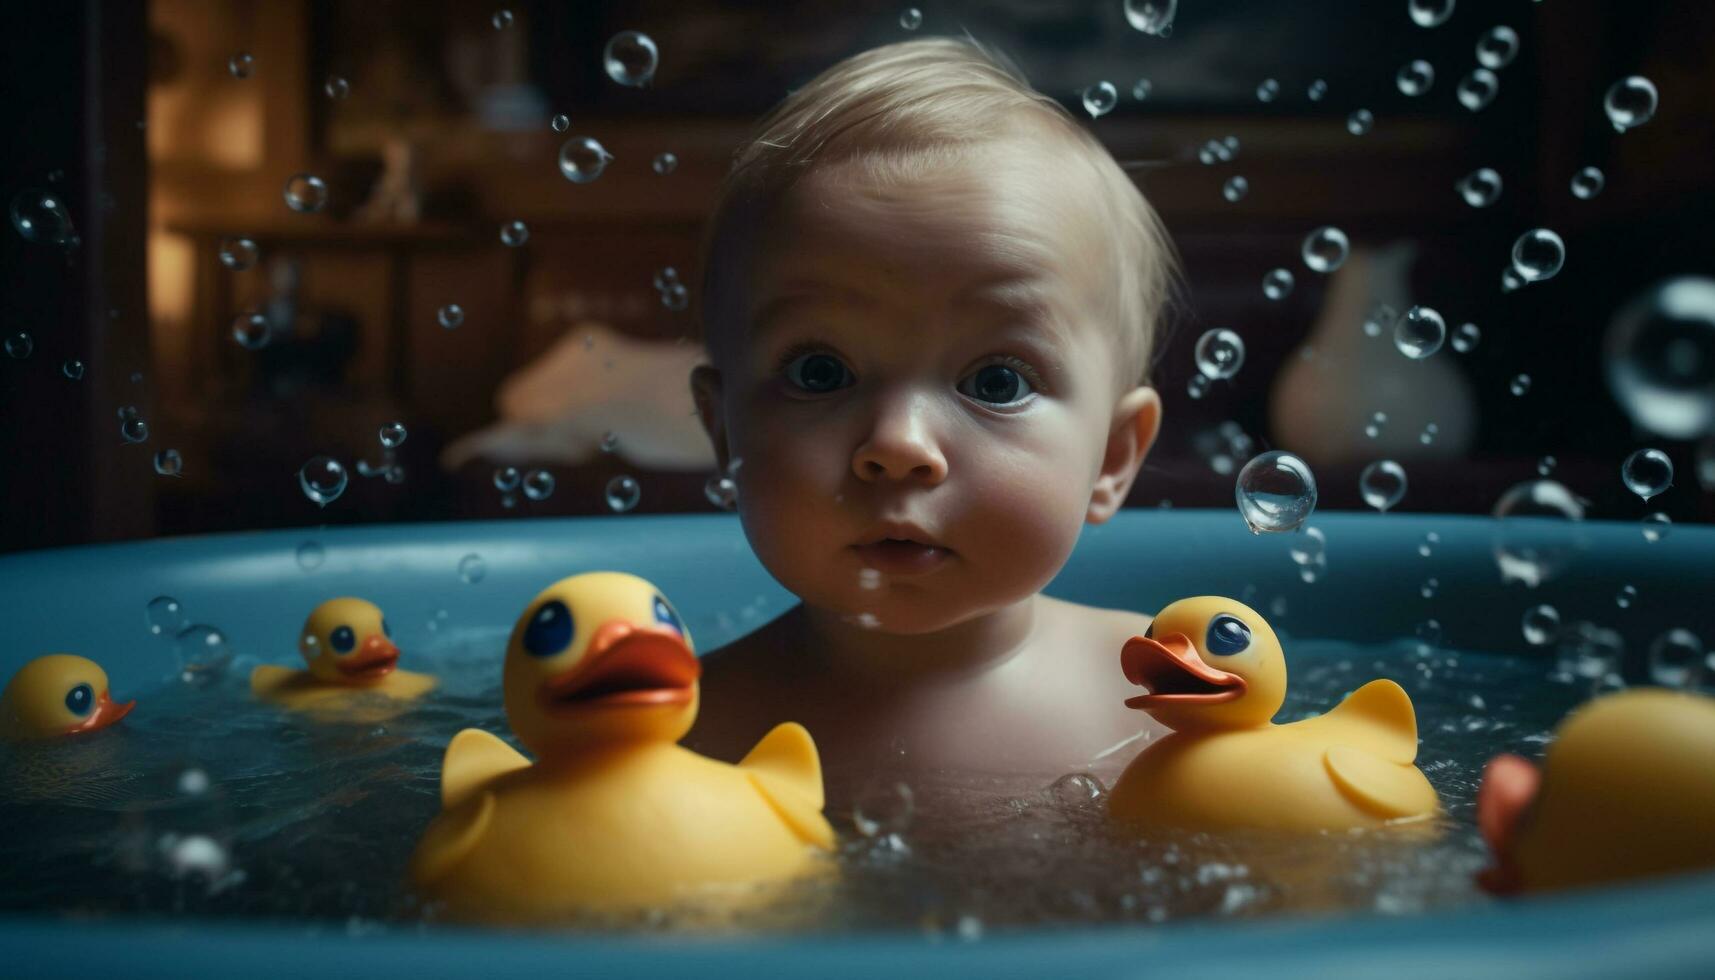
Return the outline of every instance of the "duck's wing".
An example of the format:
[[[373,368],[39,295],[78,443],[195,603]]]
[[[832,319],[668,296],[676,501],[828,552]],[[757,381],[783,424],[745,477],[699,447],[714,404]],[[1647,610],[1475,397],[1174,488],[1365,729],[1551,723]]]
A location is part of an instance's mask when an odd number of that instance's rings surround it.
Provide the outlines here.
[[[1337,788],[1356,805],[1385,819],[1432,815],[1438,807],[1438,797],[1424,775],[1411,763],[1402,764],[1347,745],[1334,745],[1324,752],[1325,766]]]
[[[388,677],[385,690],[388,695],[396,699],[411,700],[421,697],[434,689],[439,684],[436,676],[428,674],[397,670]]]
[[[748,775],[758,790],[801,839],[824,849],[833,849],[834,833],[821,811],[825,803],[819,756],[810,735],[803,726],[793,722],[776,725],[737,765]]]
[[[474,850],[487,831],[495,809],[495,800],[493,792],[481,791],[461,805],[447,809],[432,821],[419,842],[410,862],[410,875],[418,886],[429,885],[446,875]]]
[[[463,729],[450,741],[443,758],[441,784],[443,811],[452,811],[488,782],[503,774],[530,766],[529,760],[495,735],[479,729]]]
[[[1370,682],[1353,692],[1338,706],[1321,716],[1296,723],[1304,732],[1321,734],[1334,744],[1361,746],[1365,752],[1393,763],[1410,766],[1417,755],[1417,729],[1413,705],[1407,693],[1393,680],[1379,679]]]
[[[295,681],[300,671],[275,665],[258,665],[252,672],[249,679],[249,685],[253,696],[263,699],[270,699],[280,694]]]

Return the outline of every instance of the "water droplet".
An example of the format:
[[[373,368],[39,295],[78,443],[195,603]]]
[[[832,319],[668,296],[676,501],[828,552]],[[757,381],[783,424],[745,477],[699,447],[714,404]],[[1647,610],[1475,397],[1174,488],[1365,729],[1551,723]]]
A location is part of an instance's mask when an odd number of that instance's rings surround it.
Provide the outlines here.
[[[508,9],[503,8],[495,11],[491,18],[491,24],[495,31],[500,31],[508,28],[514,23],[514,14]]]
[[[75,381],[82,379],[86,369],[84,364],[80,359],[72,358],[62,363],[62,374],[68,379]]]
[[[616,513],[628,512],[636,506],[640,498],[640,484],[633,476],[623,475],[612,478],[606,485],[604,495],[607,506]]]
[[[1117,103],[1117,90],[1111,82],[1100,81],[1083,90],[1082,95],[1083,106],[1092,118],[1100,117],[1113,109]]]
[[[1429,557],[1433,554],[1435,546],[1440,543],[1440,537],[1437,532],[1430,531],[1426,533],[1424,538],[1420,543],[1418,547],[1418,553],[1423,557]]]
[[[598,179],[613,158],[598,141],[590,137],[574,137],[562,144],[558,156],[558,165],[563,176],[575,183],[588,183]]]
[[[1617,82],[1608,89],[1604,99],[1604,111],[1617,132],[1623,132],[1649,122],[1653,117],[1657,108],[1657,91],[1653,83],[1641,76],[1632,75]]]
[[[177,477],[181,475],[183,462],[181,454],[175,449],[168,448],[160,451],[155,454],[153,462],[154,468],[158,474],[171,477]]]
[[[1265,297],[1272,301],[1278,301],[1283,299],[1291,293],[1295,285],[1295,279],[1292,273],[1284,268],[1276,268],[1265,274],[1262,287]]]
[[[1616,595],[1616,605],[1622,609],[1628,609],[1632,606],[1636,599],[1638,594],[1636,587],[1628,584],[1622,586]]]
[[[1328,88],[1326,81],[1322,79],[1316,79],[1311,82],[1307,88],[1307,98],[1311,101],[1321,101],[1326,95]]]
[[[915,31],[921,26],[923,18],[922,12],[917,8],[908,8],[900,14],[899,21],[900,27],[907,31]]]
[[[1279,82],[1273,78],[1265,78],[1258,86],[1256,90],[1256,97],[1260,102],[1269,103],[1276,99],[1280,90]]]
[[[4,344],[5,350],[8,356],[20,360],[28,358],[33,353],[34,343],[32,334],[27,331],[16,331],[7,335]]]
[[[914,814],[914,794],[910,786],[903,782],[893,780],[879,779],[868,784],[857,796],[852,811],[853,824],[860,834],[867,838],[903,833],[911,824]]]
[[[463,556],[458,563],[458,574],[460,579],[467,584],[477,584],[485,578],[487,573],[487,567],[483,558],[479,554],[471,553]]]
[[[1650,543],[1658,542],[1666,537],[1671,526],[1672,522],[1667,514],[1657,511],[1646,515],[1641,522],[1642,533],[1646,541]]]
[[[1578,522],[1584,518],[1584,503],[1563,485],[1555,481],[1540,479],[1520,483],[1508,489],[1498,499],[1492,515],[1500,521],[1494,534],[1493,554],[1504,582],[1519,581],[1532,589],[1557,574],[1577,553],[1578,543],[1559,522]],[[1523,521],[1513,518],[1538,518]]]
[[[1457,99],[1464,107],[1473,112],[1480,111],[1491,103],[1498,91],[1499,83],[1498,78],[1493,72],[1485,68],[1479,67],[1474,69],[1462,79],[1457,88]]]
[[[146,626],[151,635],[163,637],[176,637],[185,625],[185,619],[181,604],[177,599],[169,596],[158,596],[150,601],[145,608],[145,616]]]
[[[1148,78],[1140,79],[1132,86],[1131,93],[1135,100],[1142,101],[1147,99],[1151,93],[1152,89],[1152,84]]]
[[[1155,36],[1167,37],[1172,26],[1177,6],[1177,0],[1125,0],[1123,8],[1126,19],[1135,30]]]
[[[1191,376],[1187,383],[1187,395],[1194,400],[1200,400],[1207,392],[1210,378],[1200,372]]]
[[[187,796],[199,796],[207,792],[211,784],[211,780],[205,771],[199,768],[190,768],[181,772],[177,780],[177,788],[180,793]]]
[[[237,315],[232,322],[231,333],[236,342],[247,349],[255,350],[266,346],[271,338],[271,326],[266,316],[259,312],[252,311]]]
[[[523,221],[513,220],[502,225],[499,233],[501,242],[510,247],[519,247],[526,243],[529,237],[529,229]]]
[[[1227,201],[1236,203],[1244,198],[1248,193],[1249,187],[1248,180],[1242,176],[1235,175],[1228,179],[1223,188],[1223,196]]]
[[[1440,349],[1446,336],[1446,326],[1443,317],[1434,309],[1424,306],[1413,306],[1396,323],[1394,335],[1395,345],[1399,351],[1410,359],[1424,359]]]
[[[1452,15],[1455,5],[1455,0],[1408,0],[1408,13],[1414,23],[1423,28],[1435,28],[1446,22]]]
[[[350,87],[348,80],[340,76],[334,75],[328,77],[324,85],[324,91],[329,98],[335,100],[343,100],[349,95]]]
[[[1199,339],[1195,347],[1195,359],[1198,370],[1211,380],[1232,378],[1242,366],[1245,354],[1245,346],[1240,336],[1230,329],[1219,328],[1206,331]]]
[[[1593,166],[1587,166],[1580,169],[1573,177],[1571,181],[1571,192],[1578,199],[1587,200],[1597,196],[1605,186],[1605,177],[1601,170]]]
[[[1347,118],[1346,127],[1351,135],[1358,136],[1365,135],[1372,131],[1374,124],[1374,117],[1372,112],[1367,109],[1361,108],[1352,112]]]
[[[1529,644],[1536,646],[1544,646],[1554,642],[1559,634],[1561,626],[1561,617],[1554,607],[1546,604],[1542,604],[1529,608],[1522,617],[1521,626],[1524,637]]]
[[[1561,270],[1565,259],[1565,246],[1559,235],[1549,229],[1537,228],[1526,232],[1516,240],[1512,250],[1513,267],[1523,279],[1529,282],[1541,281],[1551,278]]]
[[[603,57],[604,70],[615,83],[630,87],[645,87],[650,83],[657,69],[658,61],[657,44],[648,36],[632,29],[615,34],[606,44]]]
[[[652,169],[658,175],[664,176],[672,173],[677,168],[679,161],[676,155],[671,152],[663,152],[656,155],[652,162]]]
[[[541,501],[546,499],[553,493],[555,486],[555,478],[545,470],[531,470],[523,479],[522,488],[526,497],[534,501]]]
[[[1420,587],[1420,594],[1422,598],[1428,599],[1432,598],[1437,594],[1439,587],[1439,582],[1438,578],[1430,577]]]
[[[146,441],[149,436],[149,427],[134,406],[124,406],[119,410],[121,423],[120,432],[122,438],[125,442],[134,444]]]
[[[169,832],[161,836],[156,846],[169,873],[175,879],[198,877],[209,886],[211,894],[220,890],[229,881],[232,874],[230,857],[225,847],[212,837],[204,834],[187,834],[182,837]]]
[[[1695,688],[1702,678],[1704,648],[1700,639],[1692,632],[1683,628],[1673,628],[1660,635],[1652,642],[1649,653],[1649,667],[1652,680],[1665,687],[1678,688]]]
[[[1316,484],[1311,470],[1301,458],[1283,451],[1271,451],[1256,456],[1241,469],[1235,487],[1236,502],[1241,515],[1253,533],[1293,531],[1302,525],[1313,511],[1317,500]]]
[[[259,248],[253,240],[243,237],[225,239],[220,243],[218,255],[223,266],[234,271],[245,271],[254,266],[259,257]]]
[[[66,244],[75,238],[72,222],[60,194],[36,189],[27,189],[14,196],[10,206],[10,217],[15,230],[27,241],[51,244]]]
[[[1434,422],[1428,422],[1420,433],[1419,438],[1420,444],[1425,445],[1432,445],[1439,432],[1438,424]]]
[[[460,305],[455,303],[442,306],[437,313],[437,320],[442,327],[449,330],[457,328],[464,322],[465,312]]]
[[[1325,553],[1326,541],[1324,533],[1319,529],[1306,524],[1302,526],[1297,534],[1292,535],[1289,544],[1289,555],[1296,564],[1303,566],[1321,564],[1325,562]]]
[[[1385,429],[1388,418],[1387,413],[1380,411],[1375,411],[1372,415],[1364,430],[1366,436],[1371,439],[1378,438],[1381,432]]]
[[[1322,226],[1311,232],[1304,240],[1301,247],[1301,255],[1306,266],[1316,273],[1331,273],[1339,268],[1347,258],[1349,247],[1347,236],[1338,228],[1331,226]]]
[[[406,427],[401,423],[396,421],[384,424],[378,431],[378,439],[382,446],[388,449],[396,449],[406,441],[408,433]]]
[[[1087,806],[1101,799],[1106,794],[1106,790],[1099,778],[1092,774],[1083,772],[1065,774],[1053,781],[1048,788],[1049,793],[1056,803],[1062,806],[1073,807]]]
[[[1510,293],[1525,285],[1525,281],[1513,267],[1509,266],[1503,270],[1501,277],[1502,293]]]
[[[495,470],[493,477],[493,484],[498,491],[509,492],[518,488],[522,477],[520,472],[516,467],[506,466]]]
[[[1432,86],[1434,79],[1434,69],[1430,63],[1421,59],[1415,59],[1400,68],[1396,75],[1396,84],[1401,93],[1409,97],[1419,96],[1427,92]]]
[[[1615,314],[1605,340],[1605,364],[1609,388],[1635,424],[1650,432],[1672,439],[1697,439],[1715,429],[1715,280],[1698,277],[1682,277],[1655,284],[1630,300]]]
[[[174,648],[178,663],[180,680],[195,686],[203,686],[218,680],[232,659],[232,653],[223,634],[213,626],[198,624],[189,626],[178,633],[174,641]]]
[[[1455,352],[1462,353],[1468,353],[1476,347],[1481,337],[1481,332],[1476,324],[1468,322],[1458,327],[1453,333],[1450,344]]]
[[[677,281],[668,284],[660,293],[663,306],[669,310],[677,312],[686,309],[689,303],[689,295],[687,287]]]
[[[1521,397],[1528,393],[1531,386],[1531,379],[1529,375],[1524,373],[1519,373],[1511,381],[1509,385],[1509,390],[1514,396]]]
[[[1519,37],[1513,29],[1503,24],[1492,28],[1479,38],[1476,47],[1476,57],[1480,65],[1488,69],[1500,70],[1510,64],[1517,55],[1519,47]]]
[[[328,194],[327,186],[319,177],[306,173],[298,173],[289,178],[284,187],[284,198],[289,208],[300,213],[313,213],[321,210],[326,203]]]
[[[1668,489],[1672,484],[1673,466],[1670,458],[1662,450],[1647,448],[1638,450],[1629,455],[1622,465],[1622,480],[1627,488],[1646,502]]]
[[[1361,473],[1359,481],[1361,495],[1365,503],[1381,512],[1385,512],[1397,504],[1403,497],[1407,488],[1406,472],[1396,461],[1386,459],[1370,463]]]
[[[228,70],[232,77],[240,80],[250,78],[253,72],[255,60],[253,56],[246,52],[238,52],[229,59]]]
[[[600,440],[599,445],[601,452],[606,453],[612,453],[616,450],[619,443],[618,437],[612,430],[604,433]]]
[[[1503,185],[1501,176],[1493,169],[1485,167],[1474,171],[1459,180],[1456,185],[1456,189],[1463,200],[1472,208],[1482,208],[1492,205],[1500,196]]]
[[[347,474],[344,466],[330,456],[318,455],[306,462],[300,470],[298,476],[300,487],[307,498],[319,506],[324,507],[338,498],[345,490],[347,483]]]
[[[555,114],[550,121],[550,125],[553,132],[558,133],[564,133],[569,129],[570,123],[569,115],[561,114]]]
[[[1538,474],[1545,477],[1550,475],[1557,466],[1557,459],[1552,455],[1547,455],[1538,460],[1537,469]]]
[[[719,474],[715,474],[706,481],[704,487],[705,498],[715,507],[730,511],[736,507],[737,487],[736,483],[731,477]]]
[[[326,555],[324,547],[320,543],[313,541],[305,541],[299,545],[295,554],[296,562],[302,570],[308,572],[316,570],[324,564]]]

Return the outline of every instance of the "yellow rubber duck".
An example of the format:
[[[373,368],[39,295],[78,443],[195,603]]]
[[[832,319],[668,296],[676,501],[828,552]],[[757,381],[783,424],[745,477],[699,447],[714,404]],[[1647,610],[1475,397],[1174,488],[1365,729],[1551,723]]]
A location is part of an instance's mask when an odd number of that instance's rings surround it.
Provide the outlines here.
[[[256,697],[283,705],[287,709],[332,714],[365,721],[397,712],[399,705],[389,702],[407,702],[424,696],[438,684],[435,676],[396,669],[400,655],[379,607],[365,600],[343,596],[323,602],[310,613],[301,632],[299,649],[308,667],[305,671],[270,665],[257,666],[250,676],[250,688]]]
[[[821,812],[824,802],[819,756],[807,731],[793,722],[774,727],[737,766],[702,757],[674,744],[689,731],[698,710],[700,667],[684,625],[667,600],[647,580],[618,572],[592,572],[561,580],[537,595],[516,624],[506,653],[503,685],[506,714],[517,739],[539,757],[535,764],[488,732],[466,728],[447,747],[442,771],[442,812],[427,828],[411,861],[411,876],[421,891],[444,902],[452,917],[513,923],[555,921],[579,913],[630,913],[721,892],[739,904],[766,894],[758,885],[781,882],[827,867],[819,853],[831,851],[836,838]]]
[[[1479,883],[1492,893],[1509,894],[1569,888],[1715,866],[1715,698],[1659,688],[1641,688],[1599,698],[1575,710],[1562,724],[1547,750],[1542,770],[1517,755],[1500,755],[1488,763],[1477,798],[1477,821],[1496,863],[1478,876]]]
[[[84,657],[62,652],[39,657],[26,664],[15,673],[0,696],[0,738],[12,741],[25,741],[85,733],[106,727],[120,720],[134,708],[135,701],[117,704],[110,697],[108,676],[99,665]]]
[[[1314,831],[1372,827],[1429,819],[1438,812],[1438,796],[1414,763],[1417,750],[1415,715],[1408,695],[1394,682],[1380,678],[1363,686],[1327,714],[1280,726],[1270,722],[1284,701],[1287,679],[1285,658],[1275,633],[1262,617],[1244,604],[1222,597],[1204,596],[1175,601],[1159,613],[1144,636],[1127,641],[1120,662],[1126,678],[1150,692],[1126,700],[1175,731],[1146,748],[1126,769],[1110,794],[1110,815],[1124,822],[1149,827]]]

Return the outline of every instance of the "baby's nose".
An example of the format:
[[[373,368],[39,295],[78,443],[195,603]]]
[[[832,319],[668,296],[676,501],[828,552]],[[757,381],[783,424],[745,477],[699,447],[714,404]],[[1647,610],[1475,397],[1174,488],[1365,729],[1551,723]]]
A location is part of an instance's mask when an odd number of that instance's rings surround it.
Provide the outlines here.
[[[917,479],[932,487],[946,478],[947,463],[935,434],[931,416],[932,408],[916,398],[900,397],[883,404],[877,411],[870,433],[853,454],[852,465],[855,474],[865,481]]]

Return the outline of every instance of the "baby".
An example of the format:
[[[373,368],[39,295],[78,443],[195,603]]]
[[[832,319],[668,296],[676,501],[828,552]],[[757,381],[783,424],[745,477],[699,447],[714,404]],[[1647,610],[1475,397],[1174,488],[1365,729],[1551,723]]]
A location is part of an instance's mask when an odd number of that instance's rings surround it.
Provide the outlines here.
[[[1127,707],[1118,651],[1150,625],[1147,615],[1082,606],[1039,594],[1067,560],[1084,524],[1106,522],[1120,507],[1159,428],[1160,398],[1143,380],[1175,262],[1156,214],[1107,151],[1063,109],[973,42],[923,38],[849,57],[789,96],[740,152],[720,197],[705,249],[702,315],[709,362],[692,370],[693,397],[721,465],[735,467],[741,523],[763,566],[803,603],[705,658],[701,716],[686,745],[719,758],[737,758],[777,721],[802,721],[817,739],[830,778],[891,756],[925,768],[1048,774],[1081,770],[1155,724]]]

